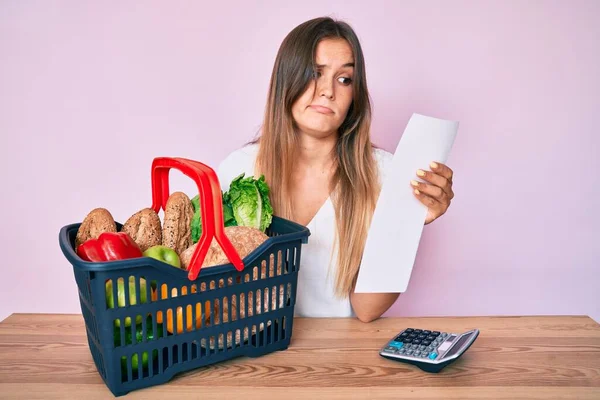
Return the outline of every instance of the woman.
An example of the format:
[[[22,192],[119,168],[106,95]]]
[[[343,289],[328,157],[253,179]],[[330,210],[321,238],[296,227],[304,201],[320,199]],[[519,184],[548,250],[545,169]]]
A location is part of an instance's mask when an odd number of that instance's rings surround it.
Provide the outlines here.
[[[356,317],[365,323],[377,319],[394,303],[400,293],[357,293],[353,291],[370,222],[379,193],[385,167],[393,155],[373,146],[370,139],[371,109],[367,87],[363,54],[357,36],[348,24],[328,18],[316,18],[300,25],[290,32],[281,45],[273,69],[261,136],[255,141],[231,153],[218,168],[219,181],[225,184],[243,172],[248,176],[264,174],[271,189],[270,195],[275,214],[307,226],[311,232],[308,244],[303,246],[295,310],[296,316],[327,317]],[[452,198],[452,170],[440,163],[431,163],[431,170],[418,170],[417,175],[428,183],[407,182],[407,187],[428,209],[426,225],[445,213]]]

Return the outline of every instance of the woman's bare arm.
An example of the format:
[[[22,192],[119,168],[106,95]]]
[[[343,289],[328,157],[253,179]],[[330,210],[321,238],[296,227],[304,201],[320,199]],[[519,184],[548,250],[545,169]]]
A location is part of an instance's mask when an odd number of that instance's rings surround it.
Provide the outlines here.
[[[363,322],[370,322],[377,319],[391,307],[399,296],[401,293],[355,293],[352,291],[350,298],[351,304],[358,319]]]

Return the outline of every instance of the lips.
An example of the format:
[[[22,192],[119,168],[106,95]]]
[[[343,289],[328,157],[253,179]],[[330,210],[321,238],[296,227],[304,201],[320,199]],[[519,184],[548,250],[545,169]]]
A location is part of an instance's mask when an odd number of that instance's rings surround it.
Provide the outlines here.
[[[333,114],[333,112],[330,108],[322,106],[316,105],[311,105],[310,108],[311,108],[315,111],[324,114]]]

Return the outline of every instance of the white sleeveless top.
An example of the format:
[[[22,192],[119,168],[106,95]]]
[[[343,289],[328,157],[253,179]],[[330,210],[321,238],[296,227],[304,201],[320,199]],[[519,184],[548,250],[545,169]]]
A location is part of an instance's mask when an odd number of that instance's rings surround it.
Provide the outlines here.
[[[334,248],[335,232],[335,214],[332,201],[329,197],[307,226],[311,234],[308,239],[308,243],[302,245],[302,251],[298,281],[295,311],[295,316],[304,317],[355,317],[349,298],[343,299],[338,298],[334,295],[335,273],[337,263],[336,254],[338,250]],[[230,182],[240,174],[245,173],[246,177],[255,175],[254,167],[258,148],[258,144],[249,144],[229,154],[220,164],[217,170],[217,174],[223,191],[228,190]],[[385,176],[386,167],[392,159],[392,154],[380,149],[374,149],[375,155],[380,169],[381,179]],[[331,271],[329,266],[331,261]]]

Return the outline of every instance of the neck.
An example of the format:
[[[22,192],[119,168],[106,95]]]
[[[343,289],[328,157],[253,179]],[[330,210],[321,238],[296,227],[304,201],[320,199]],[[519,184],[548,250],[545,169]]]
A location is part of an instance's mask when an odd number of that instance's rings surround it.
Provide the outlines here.
[[[322,170],[330,168],[332,163],[337,139],[336,135],[330,135],[324,138],[315,138],[301,133],[299,136],[299,153],[297,159],[296,157],[297,166],[301,166],[306,168],[313,169],[313,168]]]

